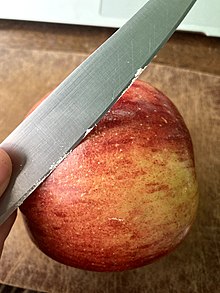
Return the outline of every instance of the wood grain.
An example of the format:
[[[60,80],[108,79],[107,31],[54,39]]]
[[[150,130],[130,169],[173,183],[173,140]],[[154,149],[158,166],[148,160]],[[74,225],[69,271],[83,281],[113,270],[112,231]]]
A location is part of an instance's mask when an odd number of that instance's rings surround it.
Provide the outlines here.
[[[220,262],[219,252],[220,232],[219,183],[220,166],[219,162],[220,156],[219,141],[220,129],[219,125],[220,87],[220,76],[207,74],[152,63],[140,78],[149,82],[167,94],[176,104],[183,116],[190,130],[194,145],[196,160],[196,165],[200,191],[200,203],[197,218],[191,232],[183,244],[179,246],[175,252],[153,264],[139,269],[120,273],[96,273],[70,268],[55,262],[44,255],[34,246],[27,234],[20,215],[18,217],[11,233],[6,242],[4,251],[0,264],[0,279],[2,283],[44,292],[74,293],[87,292],[119,293],[123,292],[140,293],[190,292],[218,293]],[[35,102],[52,89],[75,67],[82,62],[86,55],[60,51],[17,48],[4,48],[0,46],[0,141],[4,139],[10,132],[22,119]]]
[[[67,25],[51,23],[4,20],[0,20],[0,47],[8,49],[11,48],[34,50],[58,51],[67,52],[73,52],[77,54],[90,54],[110,36],[117,30],[112,28]],[[176,31],[166,45],[162,48],[153,62],[161,64],[190,69],[213,74],[220,74],[220,38],[208,38],[201,34],[187,33]]]

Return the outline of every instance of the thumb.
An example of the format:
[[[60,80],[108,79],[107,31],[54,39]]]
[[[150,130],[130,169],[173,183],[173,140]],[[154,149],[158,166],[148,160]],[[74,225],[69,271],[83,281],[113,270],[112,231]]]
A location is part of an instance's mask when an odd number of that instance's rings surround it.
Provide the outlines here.
[[[12,171],[12,164],[9,155],[2,149],[0,149],[0,196],[2,195],[6,188],[9,182]],[[16,216],[16,212],[15,211],[0,227],[0,257],[1,255],[4,243],[5,240],[8,234],[9,233],[14,221],[15,221]]]
[[[2,195],[6,188],[9,182],[12,171],[12,165],[11,160],[8,154],[2,149],[0,149],[0,196]]]

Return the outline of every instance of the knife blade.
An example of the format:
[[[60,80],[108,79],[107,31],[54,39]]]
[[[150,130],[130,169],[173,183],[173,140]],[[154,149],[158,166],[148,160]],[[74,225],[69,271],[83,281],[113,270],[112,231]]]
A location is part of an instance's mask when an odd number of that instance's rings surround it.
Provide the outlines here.
[[[22,204],[22,203],[56,167],[79,143],[92,129],[103,116],[140,74],[170,37],[197,0],[150,0],[123,26],[114,34],[64,80],[35,111],[31,114],[1,143],[0,147],[7,151],[13,162],[13,172],[10,184],[0,200],[0,224],[2,224],[13,211]]]

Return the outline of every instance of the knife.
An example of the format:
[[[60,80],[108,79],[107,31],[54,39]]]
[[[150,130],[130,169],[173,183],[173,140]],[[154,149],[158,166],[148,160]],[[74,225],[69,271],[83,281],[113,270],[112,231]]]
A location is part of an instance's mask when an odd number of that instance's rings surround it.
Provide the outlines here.
[[[160,49],[166,42],[197,0],[150,0],[126,23],[65,79],[35,110],[1,143],[0,147],[7,151],[13,162],[13,172],[10,183],[0,201],[0,224],[2,224],[15,209],[20,206],[23,202],[56,167],[79,143],[93,128],[101,118],[128,88],[141,73]]]

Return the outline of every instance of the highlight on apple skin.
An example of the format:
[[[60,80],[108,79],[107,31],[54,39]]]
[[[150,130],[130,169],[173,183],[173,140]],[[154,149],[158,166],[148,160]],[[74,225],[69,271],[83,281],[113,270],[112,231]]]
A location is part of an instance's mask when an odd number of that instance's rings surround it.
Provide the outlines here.
[[[150,263],[173,250],[186,236],[195,218],[198,201],[198,192],[195,171],[192,141],[188,130],[179,112],[170,100],[162,93],[147,83],[139,80],[132,85],[92,131],[70,154],[26,201],[20,208],[27,228],[32,239],[39,249],[53,259],[66,265],[88,270],[99,271],[120,271],[136,268]]]

